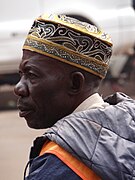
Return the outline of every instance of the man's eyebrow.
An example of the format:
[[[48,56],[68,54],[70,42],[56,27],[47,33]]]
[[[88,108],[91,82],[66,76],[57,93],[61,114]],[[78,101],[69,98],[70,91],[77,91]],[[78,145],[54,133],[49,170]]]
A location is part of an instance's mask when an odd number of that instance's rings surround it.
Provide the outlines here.
[[[28,60],[24,60],[26,61],[21,62],[19,66],[19,70],[23,70],[26,65],[28,62]]]
[[[19,67],[20,72],[21,71],[26,72],[32,70],[36,71],[34,72],[39,72],[40,70],[38,67],[32,64],[25,63],[23,64]]]

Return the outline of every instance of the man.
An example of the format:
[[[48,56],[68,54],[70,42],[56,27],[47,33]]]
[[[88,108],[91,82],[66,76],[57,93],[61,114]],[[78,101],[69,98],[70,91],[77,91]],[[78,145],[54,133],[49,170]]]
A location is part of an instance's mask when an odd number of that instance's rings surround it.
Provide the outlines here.
[[[122,94],[116,94],[106,99],[105,103],[97,92],[101,81],[105,76],[107,71],[112,49],[112,43],[109,36],[98,29],[94,26],[63,15],[42,15],[34,21],[23,47],[23,55],[19,70],[21,78],[15,88],[15,93],[19,96],[18,103],[19,112],[20,116],[25,118],[29,127],[39,129],[48,128],[43,136],[39,137],[35,140],[31,151],[29,164],[30,168],[27,178],[25,171],[24,179],[29,180],[67,180],[71,179],[76,180],[82,179],[87,180],[113,180],[130,179],[134,177],[134,168],[135,146],[134,139],[135,135],[134,130],[134,115],[135,105],[134,101]]]

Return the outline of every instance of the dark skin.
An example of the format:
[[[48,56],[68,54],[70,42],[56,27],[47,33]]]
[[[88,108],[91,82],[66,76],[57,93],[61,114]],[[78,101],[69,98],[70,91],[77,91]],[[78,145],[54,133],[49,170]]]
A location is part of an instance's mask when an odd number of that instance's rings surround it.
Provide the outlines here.
[[[100,79],[94,76],[84,72],[75,67],[71,66],[67,64],[54,59],[47,56],[26,50],[24,50],[22,60],[20,64],[19,70],[21,78],[17,85],[16,85],[14,90],[15,94],[19,97],[18,100],[18,104],[19,112],[20,116],[25,118],[29,127],[37,129],[41,129],[50,127],[56,122],[60,119],[70,114],[75,110],[77,106],[89,96],[94,93],[99,85]]]

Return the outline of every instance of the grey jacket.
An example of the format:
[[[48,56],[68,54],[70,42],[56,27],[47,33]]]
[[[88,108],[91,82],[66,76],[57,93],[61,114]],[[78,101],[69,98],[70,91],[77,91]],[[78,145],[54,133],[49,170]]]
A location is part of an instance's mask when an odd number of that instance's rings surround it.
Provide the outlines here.
[[[116,94],[106,99],[106,100],[110,105],[103,109],[93,109],[85,111],[72,114],[58,121],[53,127],[48,129],[44,136],[55,142],[64,148],[83,162],[100,176],[104,180],[135,180],[135,101],[131,99],[127,96],[123,94],[117,93]]]

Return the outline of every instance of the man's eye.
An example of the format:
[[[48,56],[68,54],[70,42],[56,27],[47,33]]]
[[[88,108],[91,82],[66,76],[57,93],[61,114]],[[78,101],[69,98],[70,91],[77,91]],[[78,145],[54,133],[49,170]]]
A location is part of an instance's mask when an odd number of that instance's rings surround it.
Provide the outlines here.
[[[32,79],[37,78],[37,75],[33,73],[29,72],[28,71],[27,77],[28,75],[28,78]]]

